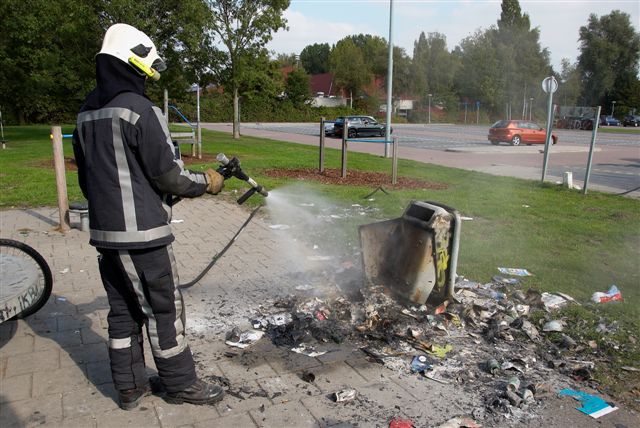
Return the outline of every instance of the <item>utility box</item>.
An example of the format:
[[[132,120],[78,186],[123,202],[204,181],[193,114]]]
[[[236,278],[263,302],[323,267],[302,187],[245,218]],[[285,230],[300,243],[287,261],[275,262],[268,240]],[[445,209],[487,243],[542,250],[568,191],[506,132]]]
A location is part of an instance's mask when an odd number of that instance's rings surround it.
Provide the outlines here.
[[[401,298],[417,304],[424,304],[428,300],[437,303],[453,297],[456,274],[460,228],[460,216],[455,209],[433,202],[411,201],[400,218],[359,226],[365,281],[367,285],[383,285]]]

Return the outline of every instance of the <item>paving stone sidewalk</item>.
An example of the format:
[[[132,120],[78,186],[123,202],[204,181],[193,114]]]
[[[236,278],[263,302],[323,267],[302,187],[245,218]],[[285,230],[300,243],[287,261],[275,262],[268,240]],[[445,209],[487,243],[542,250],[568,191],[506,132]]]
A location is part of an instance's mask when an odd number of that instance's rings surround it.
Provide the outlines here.
[[[410,418],[417,427],[436,426],[454,416],[467,415],[486,405],[457,385],[444,385],[419,377],[400,374],[369,361],[361,351],[348,343],[336,345],[333,352],[314,358],[279,349],[265,339],[243,351],[224,344],[225,333],[235,326],[244,327],[260,305],[269,305],[276,299],[296,292],[301,267],[282,250],[282,243],[264,218],[257,216],[246,228],[229,250],[200,282],[184,292],[187,309],[187,331],[200,376],[213,379],[228,378],[233,392],[215,406],[171,405],[158,396],[147,397],[137,409],[127,412],[118,408],[110,374],[106,341],[108,304],[99,276],[95,249],[88,244],[88,233],[74,229],[65,234],[57,233],[57,210],[51,206],[36,209],[0,211],[0,236],[26,242],[41,253],[49,263],[54,276],[53,294],[45,307],[27,319],[0,323],[0,427],[168,427],[387,427],[394,418]],[[249,210],[207,195],[195,200],[182,201],[174,210],[175,251],[183,284],[195,277],[230,239],[248,216]],[[526,426],[601,426],[575,411],[572,400],[553,401],[545,417],[528,422]],[[346,387],[358,389],[358,399],[348,403],[335,403],[328,397],[334,392]],[[312,371],[316,380],[310,384],[300,378],[305,371]],[[149,373],[155,372],[146,344]],[[518,425],[513,421],[505,421],[506,426]]]

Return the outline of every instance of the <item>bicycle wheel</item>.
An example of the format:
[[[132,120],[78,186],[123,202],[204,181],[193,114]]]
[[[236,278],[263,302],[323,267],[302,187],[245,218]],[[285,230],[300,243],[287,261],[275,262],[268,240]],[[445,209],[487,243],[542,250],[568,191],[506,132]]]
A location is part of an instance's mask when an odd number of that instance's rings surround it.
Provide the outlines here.
[[[0,239],[0,323],[13,318],[23,318],[36,312],[45,305],[52,292],[53,281],[51,271],[45,259],[34,249],[26,244],[10,239]]]

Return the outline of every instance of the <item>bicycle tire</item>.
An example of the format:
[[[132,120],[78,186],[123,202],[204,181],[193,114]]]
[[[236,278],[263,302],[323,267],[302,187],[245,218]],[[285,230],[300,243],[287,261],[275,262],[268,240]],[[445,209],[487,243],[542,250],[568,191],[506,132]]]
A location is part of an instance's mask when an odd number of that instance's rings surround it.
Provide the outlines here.
[[[36,282],[18,295],[15,299],[17,306],[4,305],[0,315],[0,323],[11,319],[20,318],[24,318],[33,314],[42,308],[47,302],[52,292],[53,282],[52,274],[49,266],[43,256],[30,246],[24,243],[10,239],[0,239],[0,256],[7,256],[18,257],[35,268],[37,278]]]

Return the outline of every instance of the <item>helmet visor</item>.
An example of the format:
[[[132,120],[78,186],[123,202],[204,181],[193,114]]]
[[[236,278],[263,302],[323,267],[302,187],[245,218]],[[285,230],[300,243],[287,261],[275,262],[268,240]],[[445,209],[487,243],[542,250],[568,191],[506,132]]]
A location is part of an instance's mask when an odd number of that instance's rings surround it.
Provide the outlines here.
[[[167,67],[165,63],[162,59],[158,58],[152,63],[151,67],[157,71],[160,72],[166,71]]]

